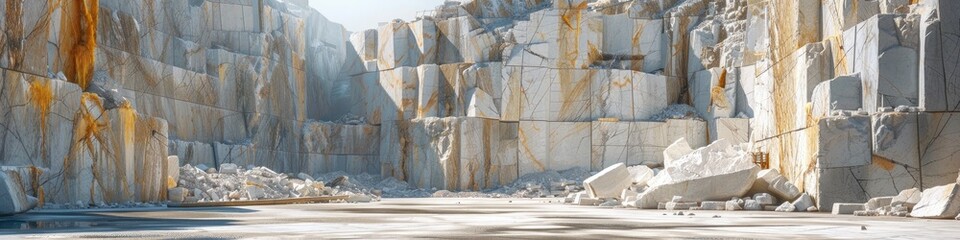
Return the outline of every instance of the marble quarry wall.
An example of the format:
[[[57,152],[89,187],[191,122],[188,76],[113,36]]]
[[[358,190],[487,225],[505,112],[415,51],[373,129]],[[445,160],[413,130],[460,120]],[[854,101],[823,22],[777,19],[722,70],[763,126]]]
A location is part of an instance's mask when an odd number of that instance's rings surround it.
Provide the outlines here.
[[[166,199],[170,164],[264,166],[288,174],[338,171],[387,175],[423,188],[476,191],[506,185],[524,174],[578,167],[596,172],[620,163],[660,168],[671,158],[663,152],[681,139],[694,150],[721,139],[747,146],[827,211],[835,202],[864,202],[871,197],[894,195],[907,188],[927,188],[954,182],[960,162],[960,80],[960,1],[942,0],[478,0],[448,1],[433,11],[409,21],[395,20],[371,29],[350,33],[301,1],[269,0],[120,0],[46,1],[4,0],[0,13],[0,77],[0,165],[20,167],[28,194],[53,203],[151,201]],[[179,163],[166,161],[168,154],[179,156]]]

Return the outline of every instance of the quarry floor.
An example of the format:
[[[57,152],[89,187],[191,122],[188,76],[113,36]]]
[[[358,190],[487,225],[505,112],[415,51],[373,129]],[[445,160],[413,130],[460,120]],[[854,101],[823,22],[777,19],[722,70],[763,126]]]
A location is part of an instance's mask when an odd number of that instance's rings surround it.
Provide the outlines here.
[[[433,199],[385,199],[381,202],[364,204],[327,204],[205,208],[169,208],[83,211],[73,210],[45,210],[9,217],[0,217],[0,238],[148,238],[359,238],[363,239],[440,238],[616,239],[623,238],[752,238],[805,239],[838,238],[857,239],[890,238],[943,239],[960,237],[960,220],[929,220],[891,217],[866,217],[838,216],[822,213],[804,213],[693,211],[696,216],[675,216],[673,211],[624,209],[608,209],[557,204],[557,199]]]

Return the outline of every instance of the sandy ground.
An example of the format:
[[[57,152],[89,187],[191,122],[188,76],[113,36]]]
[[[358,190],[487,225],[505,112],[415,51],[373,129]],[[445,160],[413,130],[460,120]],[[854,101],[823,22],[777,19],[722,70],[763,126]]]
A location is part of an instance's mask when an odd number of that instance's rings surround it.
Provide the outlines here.
[[[41,211],[0,219],[0,238],[240,238],[388,238],[457,238],[602,239],[639,238],[713,238],[806,239],[836,238],[859,239],[894,238],[936,239],[960,238],[960,220],[926,220],[909,218],[836,216],[822,213],[799,213],[703,211],[692,211],[696,216],[675,216],[672,211],[624,209],[610,209],[562,205],[554,199],[387,199],[382,202],[365,204],[323,204],[182,209],[169,208],[103,211]]]

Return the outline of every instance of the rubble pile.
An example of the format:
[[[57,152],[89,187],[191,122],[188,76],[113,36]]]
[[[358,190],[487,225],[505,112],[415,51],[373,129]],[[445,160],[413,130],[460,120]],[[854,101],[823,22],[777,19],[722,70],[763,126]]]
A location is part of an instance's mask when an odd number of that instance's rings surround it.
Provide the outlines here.
[[[221,164],[220,170],[202,165],[194,167],[188,164],[180,168],[178,187],[168,190],[168,196],[172,202],[217,202],[261,200],[345,195],[352,196],[347,201],[355,201],[361,199],[365,202],[376,201],[380,196],[371,196],[370,192],[359,191],[355,184],[351,183],[348,177],[342,177],[328,182],[332,185],[327,186],[321,181],[316,181],[308,175],[301,174],[302,179],[293,178],[264,167],[254,167],[248,170],[233,164]]]

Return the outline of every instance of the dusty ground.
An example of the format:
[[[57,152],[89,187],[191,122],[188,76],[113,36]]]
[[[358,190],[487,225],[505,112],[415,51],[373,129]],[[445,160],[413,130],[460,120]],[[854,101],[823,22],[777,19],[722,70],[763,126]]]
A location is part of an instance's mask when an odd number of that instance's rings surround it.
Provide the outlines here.
[[[0,218],[0,238],[296,238],[486,238],[569,238],[573,239],[656,238],[841,238],[859,239],[892,238],[943,239],[960,237],[960,220],[924,220],[907,218],[835,216],[827,214],[757,212],[693,211],[696,216],[676,216],[667,211],[581,207],[557,204],[557,199],[387,199],[380,203],[362,204],[323,204],[190,209],[142,209],[122,211],[50,211]]]

